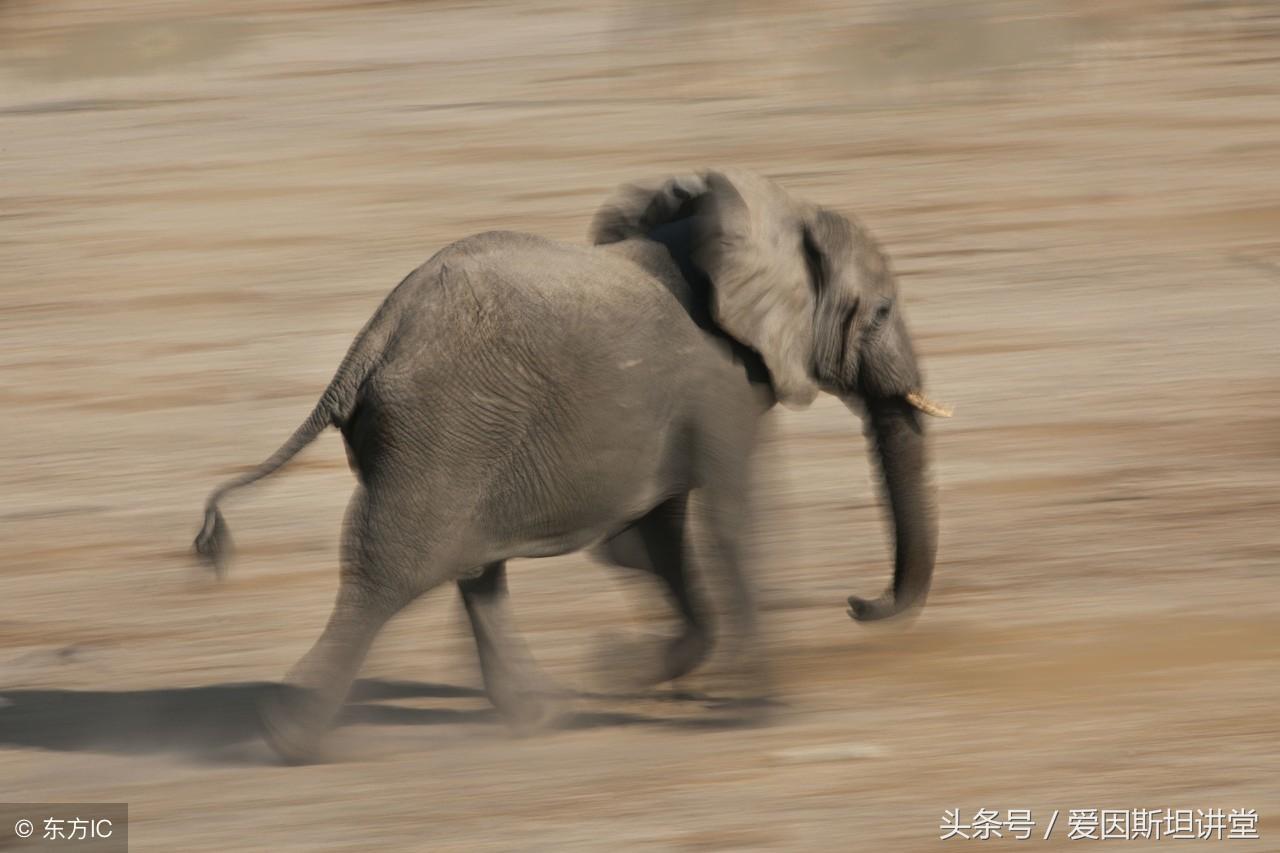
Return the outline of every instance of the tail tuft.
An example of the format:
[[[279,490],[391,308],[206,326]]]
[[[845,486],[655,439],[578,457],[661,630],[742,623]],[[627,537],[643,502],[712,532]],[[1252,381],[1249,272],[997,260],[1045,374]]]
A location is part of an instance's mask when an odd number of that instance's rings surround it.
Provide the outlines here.
[[[223,578],[232,549],[232,541],[226,524],[221,513],[215,504],[211,503],[206,510],[204,522],[194,541],[194,549],[200,560],[214,570],[218,578]]]
[[[221,579],[231,558],[232,542],[225,522],[218,508],[219,501],[228,494],[268,476],[283,466],[329,426],[340,426],[355,408],[360,389],[377,359],[377,353],[385,343],[390,323],[382,321],[384,313],[380,310],[368,323],[351,347],[335,375],[308,417],[272,455],[253,469],[221,485],[211,493],[207,499],[203,524],[193,543],[195,552],[203,563],[212,567]]]

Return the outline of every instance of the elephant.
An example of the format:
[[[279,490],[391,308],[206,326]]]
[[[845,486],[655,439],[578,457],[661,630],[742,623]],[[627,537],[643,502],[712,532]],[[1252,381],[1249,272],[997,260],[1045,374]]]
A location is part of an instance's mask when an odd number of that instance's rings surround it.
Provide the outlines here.
[[[231,491],[273,473],[329,426],[340,428],[357,484],[346,515],[337,600],[324,631],[261,713],[265,740],[286,761],[308,761],[332,723],[380,627],[408,603],[443,582],[456,582],[473,629],[486,693],[501,714],[516,726],[539,724],[547,715],[543,684],[506,614],[506,560],[564,554],[591,546],[613,563],[650,571],[664,583],[681,621],[680,634],[665,645],[651,682],[680,678],[705,660],[712,643],[705,607],[691,587],[685,543],[690,491],[697,490],[710,551],[721,566],[730,626],[742,638],[755,636],[755,608],[741,543],[748,516],[751,458],[762,416],[777,403],[800,409],[827,391],[861,414],[882,473],[895,547],[892,583],[876,599],[848,598],[850,616],[865,622],[917,611],[926,601],[935,562],[937,520],[922,414],[948,414],[927,398],[890,264],[867,229],[840,213],[795,198],[772,180],[738,169],[709,169],[622,188],[596,213],[588,248],[509,231],[486,232],[452,243],[400,281],[359,333],[315,407],[284,445],[259,466],[211,492],[194,550],[222,574],[231,542],[218,503]]]

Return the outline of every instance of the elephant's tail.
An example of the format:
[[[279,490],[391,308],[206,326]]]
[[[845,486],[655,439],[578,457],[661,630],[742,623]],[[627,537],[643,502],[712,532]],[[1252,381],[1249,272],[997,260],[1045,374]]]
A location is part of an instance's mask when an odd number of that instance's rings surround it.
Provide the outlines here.
[[[253,469],[220,485],[208,496],[203,524],[194,541],[194,550],[202,561],[212,566],[220,576],[224,571],[231,552],[231,539],[218,504],[228,493],[253,483],[272,474],[287,463],[329,426],[343,426],[354,410],[360,390],[376,364],[388,337],[387,323],[382,321],[380,311],[366,326],[351,347],[335,375],[308,417],[272,455]]]

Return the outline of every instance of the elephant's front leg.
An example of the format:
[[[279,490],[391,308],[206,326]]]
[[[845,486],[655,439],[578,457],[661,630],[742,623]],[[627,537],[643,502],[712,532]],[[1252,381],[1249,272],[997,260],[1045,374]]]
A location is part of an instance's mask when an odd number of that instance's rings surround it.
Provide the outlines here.
[[[715,560],[724,589],[725,628],[721,633],[730,652],[731,672],[744,683],[740,685],[743,698],[763,707],[773,691],[770,669],[759,635],[755,590],[750,577],[747,542],[751,512],[749,492],[749,462],[745,454],[708,456],[702,483],[702,499],[710,556]]]
[[[641,673],[638,680],[647,685],[677,679],[689,673],[706,658],[712,643],[711,631],[705,611],[690,583],[685,537],[689,497],[685,494],[667,500],[622,532],[602,544],[602,555],[616,565],[643,570],[656,576],[663,582],[681,618],[681,633],[665,647],[656,671]]]
[[[561,717],[562,710],[557,689],[540,671],[524,643],[510,628],[505,563],[497,562],[486,566],[479,576],[457,582],[475,637],[485,689],[490,699],[509,724],[518,731],[532,731],[550,726]]]

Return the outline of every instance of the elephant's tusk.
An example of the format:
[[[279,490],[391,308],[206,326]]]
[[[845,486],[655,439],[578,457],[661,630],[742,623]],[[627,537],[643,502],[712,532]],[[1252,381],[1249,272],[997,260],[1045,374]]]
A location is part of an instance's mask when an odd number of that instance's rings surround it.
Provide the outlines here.
[[[931,401],[920,392],[910,392],[905,395],[906,401],[913,407],[923,413],[934,417],[945,418],[950,418],[954,412],[951,408]]]

